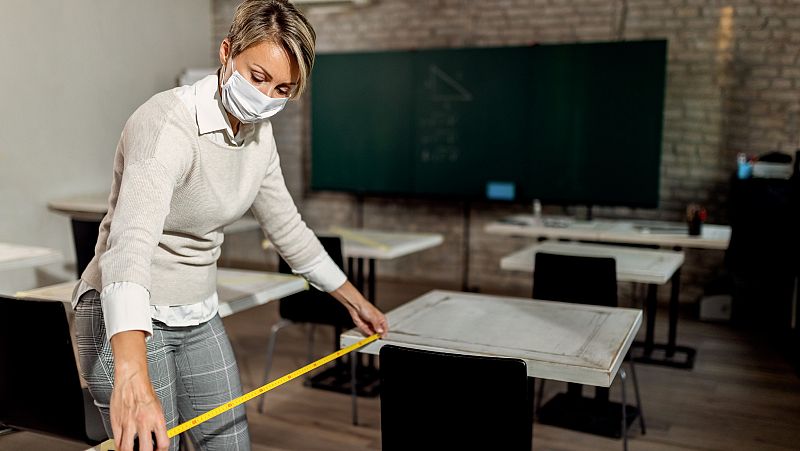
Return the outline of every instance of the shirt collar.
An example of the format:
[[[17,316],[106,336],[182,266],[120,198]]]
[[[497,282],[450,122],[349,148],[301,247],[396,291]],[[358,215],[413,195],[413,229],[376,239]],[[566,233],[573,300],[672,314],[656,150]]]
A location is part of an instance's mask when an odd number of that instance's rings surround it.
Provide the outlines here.
[[[222,104],[218,87],[219,83],[218,74],[216,73],[207,76],[195,83],[195,96],[197,121],[199,133],[202,134],[223,130],[227,132],[229,137],[233,138],[233,133],[232,128],[228,120],[226,112]]]

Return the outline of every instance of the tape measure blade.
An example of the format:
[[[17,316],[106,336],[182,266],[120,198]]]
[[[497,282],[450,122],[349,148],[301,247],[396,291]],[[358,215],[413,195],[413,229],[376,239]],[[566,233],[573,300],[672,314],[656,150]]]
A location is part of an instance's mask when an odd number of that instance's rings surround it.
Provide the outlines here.
[[[375,334],[345,348],[341,349],[303,367],[268,383],[194,418],[178,425],[168,430],[167,434],[170,439],[202,423],[237,406],[257,397],[275,388],[299,377],[312,370],[330,362],[372,342],[380,338],[380,334]],[[113,438],[85,451],[108,451],[115,450]]]
[[[263,394],[285,383],[297,378],[314,369],[381,338],[379,334],[375,334],[347,347],[339,350],[271,382],[268,383],[196,417],[178,425],[168,430],[167,435],[171,438],[193,427],[233,408],[247,401]]]

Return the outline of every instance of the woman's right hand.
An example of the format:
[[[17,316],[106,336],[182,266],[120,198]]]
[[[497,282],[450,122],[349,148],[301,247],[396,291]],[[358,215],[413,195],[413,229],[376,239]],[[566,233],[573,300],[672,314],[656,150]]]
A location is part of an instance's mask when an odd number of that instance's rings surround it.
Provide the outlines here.
[[[120,451],[133,451],[134,437],[138,435],[140,450],[152,450],[156,444],[158,451],[166,451],[169,446],[165,420],[161,405],[150,381],[147,367],[145,337],[143,331],[126,331],[115,334],[111,340],[114,357],[114,386],[111,397],[110,406],[111,425],[116,449]],[[155,434],[157,444],[152,442],[151,433]]]

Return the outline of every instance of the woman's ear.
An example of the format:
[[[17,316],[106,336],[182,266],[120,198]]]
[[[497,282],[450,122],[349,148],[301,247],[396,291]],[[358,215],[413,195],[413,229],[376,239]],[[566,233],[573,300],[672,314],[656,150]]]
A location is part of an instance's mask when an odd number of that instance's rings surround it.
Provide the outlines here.
[[[219,56],[220,64],[224,66],[226,64],[230,54],[230,42],[226,37],[221,43],[219,51]]]

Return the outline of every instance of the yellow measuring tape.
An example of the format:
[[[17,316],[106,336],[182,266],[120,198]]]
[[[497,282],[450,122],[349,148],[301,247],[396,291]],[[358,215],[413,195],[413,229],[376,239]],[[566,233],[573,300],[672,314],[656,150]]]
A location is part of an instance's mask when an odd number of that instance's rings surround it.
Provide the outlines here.
[[[354,344],[339,350],[288,374],[217,407],[209,411],[168,430],[167,435],[171,438],[233,408],[265,393],[283,384],[299,377],[310,371],[328,363],[376,340],[380,338],[380,334],[375,334]],[[109,439],[93,448],[91,450],[106,451],[115,450],[113,439]]]

